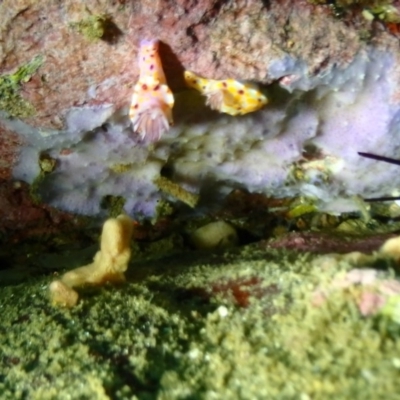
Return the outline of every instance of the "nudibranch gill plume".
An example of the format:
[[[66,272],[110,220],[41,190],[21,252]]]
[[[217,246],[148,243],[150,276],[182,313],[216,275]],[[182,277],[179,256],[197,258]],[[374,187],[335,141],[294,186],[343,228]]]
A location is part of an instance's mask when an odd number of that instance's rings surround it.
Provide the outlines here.
[[[197,90],[207,98],[207,105],[214,110],[228,114],[233,116],[237,115],[241,115],[256,111],[268,103],[268,99],[259,89],[256,84],[248,83],[243,83],[233,79],[219,80],[208,79],[201,77],[190,71],[185,71],[184,76],[187,86]]]
[[[141,40],[138,58],[139,60],[139,79],[134,88],[129,115],[134,131],[138,133],[141,139],[150,142],[158,141],[164,133],[168,131],[170,126],[173,122],[172,113],[172,108],[174,104],[174,97],[167,84],[158,51],[158,40]]]

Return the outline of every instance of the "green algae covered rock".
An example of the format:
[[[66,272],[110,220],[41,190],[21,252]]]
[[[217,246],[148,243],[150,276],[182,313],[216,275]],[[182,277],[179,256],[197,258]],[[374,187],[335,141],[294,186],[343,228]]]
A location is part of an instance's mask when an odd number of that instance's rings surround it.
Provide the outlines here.
[[[131,262],[126,284],[119,287],[108,286],[83,290],[80,303],[72,311],[51,307],[48,297],[48,285],[53,276],[1,288],[2,323],[0,329],[2,340],[0,363],[0,390],[3,399],[206,399],[394,399],[399,392],[400,342],[398,334],[387,330],[377,316],[363,317],[357,306],[358,287],[350,287],[334,291],[322,302],[315,301],[317,289],[328,285],[340,270],[344,272],[352,267],[345,262],[327,263],[323,258],[273,250],[265,250],[253,245],[239,249],[215,253],[191,252],[160,259],[137,259]]]

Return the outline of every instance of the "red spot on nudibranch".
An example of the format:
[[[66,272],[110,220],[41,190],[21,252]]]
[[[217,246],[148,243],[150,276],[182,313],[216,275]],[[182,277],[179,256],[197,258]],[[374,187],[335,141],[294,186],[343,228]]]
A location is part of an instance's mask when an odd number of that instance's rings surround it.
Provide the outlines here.
[[[238,94],[243,95],[244,93],[244,91],[243,90],[240,90],[239,89]]]
[[[227,87],[227,83],[226,82],[222,82],[222,85],[225,87]]]
[[[143,90],[147,90],[148,88],[149,87],[145,84],[143,84],[142,87]]]
[[[153,90],[155,91],[159,90],[160,86],[158,83],[156,86],[154,86]]]
[[[154,68],[154,64],[151,64],[149,68],[151,70],[155,69]]]

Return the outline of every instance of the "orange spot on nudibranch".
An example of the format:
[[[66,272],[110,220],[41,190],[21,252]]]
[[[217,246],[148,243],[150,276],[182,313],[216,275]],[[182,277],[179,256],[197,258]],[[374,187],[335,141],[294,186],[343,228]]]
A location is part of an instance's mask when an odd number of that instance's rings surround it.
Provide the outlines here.
[[[222,82],[222,85],[225,87],[227,87],[227,83],[226,82]]]
[[[240,90],[239,89],[238,94],[243,95],[244,93],[244,91],[243,90]]]

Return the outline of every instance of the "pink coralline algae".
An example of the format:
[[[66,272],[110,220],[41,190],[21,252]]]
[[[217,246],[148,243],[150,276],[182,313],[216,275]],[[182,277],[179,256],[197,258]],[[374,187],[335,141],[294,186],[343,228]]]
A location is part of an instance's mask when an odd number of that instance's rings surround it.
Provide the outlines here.
[[[392,298],[400,296],[400,281],[395,279],[383,278],[377,270],[368,268],[361,269],[356,268],[345,273],[340,274],[326,287],[317,289],[313,298],[313,304],[318,306],[325,302],[334,292],[349,290],[358,307],[360,314],[364,316],[368,316],[375,315],[379,312],[390,302]],[[357,292],[353,291],[358,288]]]
[[[382,245],[378,251],[371,255],[358,252],[354,252],[342,255],[337,254],[333,254],[316,259],[315,263],[323,270],[334,268],[338,268],[338,263],[343,262],[355,266],[351,270],[337,273],[333,278],[317,288],[313,295],[313,305],[320,306],[336,292],[347,292],[349,296],[349,300],[355,302],[361,315],[366,317],[380,314],[385,315],[400,324],[400,281],[394,277],[388,274],[370,267],[378,260],[389,259],[398,267],[400,260],[400,236],[390,238]]]

